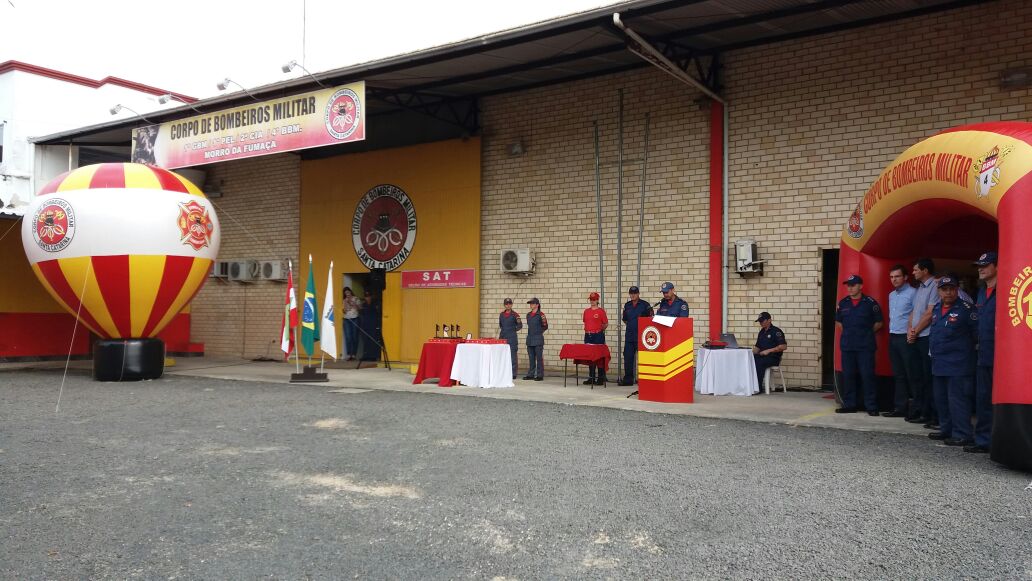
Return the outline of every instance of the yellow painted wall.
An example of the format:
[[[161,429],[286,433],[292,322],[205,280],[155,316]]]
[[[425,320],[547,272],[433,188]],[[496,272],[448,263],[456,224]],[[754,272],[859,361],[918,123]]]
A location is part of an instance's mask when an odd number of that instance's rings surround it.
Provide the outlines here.
[[[0,312],[11,313],[58,313],[64,311],[39,282],[26,258],[21,239],[21,221],[0,220],[0,258],[2,256],[3,274],[0,278]]]
[[[383,334],[390,358],[417,362],[423,342],[434,334],[434,325],[441,323],[459,324],[466,331],[476,334],[479,327],[480,245],[480,140],[472,138],[346,155],[301,163],[300,256],[313,255],[320,306],[324,300],[326,273],[330,260],[334,260],[336,304],[341,302],[341,274],[369,272],[357,257],[351,240],[350,225],[358,202],[367,191],[380,184],[392,184],[404,190],[412,200],[417,220],[416,240],[411,254],[403,264],[387,275],[384,303]],[[401,270],[476,268],[476,289],[401,289]],[[298,281],[307,281],[307,263],[296,269]],[[338,310],[337,321],[343,316]]]

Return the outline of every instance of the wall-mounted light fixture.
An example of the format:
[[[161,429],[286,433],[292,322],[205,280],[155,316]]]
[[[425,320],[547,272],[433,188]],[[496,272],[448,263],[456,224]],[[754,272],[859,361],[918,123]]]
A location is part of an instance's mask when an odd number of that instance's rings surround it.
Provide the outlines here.
[[[321,87],[326,88],[328,87],[320,81],[309,71],[295,60],[292,60],[280,67],[283,73],[290,73],[295,68],[300,68],[305,73],[317,84]]]
[[[165,104],[173,100],[180,102],[186,105],[195,111],[199,113],[204,113],[189,102],[182,99],[170,93],[160,96],[158,99],[159,104]]]
[[[522,140],[520,140],[510,144],[506,147],[506,152],[511,156],[519,156],[525,154],[527,150]]]
[[[111,115],[115,115],[124,109],[129,111],[134,114],[141,119],[149,123],[155,123],[131,108],[127,106],[120,104],[115,104],[109,111]]]
[[[1032,86],[1032,69],[1026,68],[1017,68],[1001,71],[999,78],[999,83],[1001,88],[1006,89],[1011,89],[1024,88]]]
[[[244,87],[238,83],[234,81],[229,78],[226,78],[216,84],[219,91],[225,91],[230,84],[235,85],[238,87],[246,94],[254,100],[260,102],[260,100],[256,97]]]

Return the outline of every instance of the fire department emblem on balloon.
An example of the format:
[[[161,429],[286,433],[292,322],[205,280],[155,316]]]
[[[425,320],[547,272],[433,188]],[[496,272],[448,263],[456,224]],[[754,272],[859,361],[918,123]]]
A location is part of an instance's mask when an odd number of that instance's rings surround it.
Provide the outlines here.
[[[847,225],[847,232],[849,236],[855,239],[858,239],[862,237],[864,233],[864,226],[863,213],[859,203],[849,219]]]
[[[181,242],[199,250],[209,245],[214,230],[214,226],[207,209],[194,201],[179,204],[180,214],[178,220],[178,224],[181,234]]]
[[[36,211],[34,215],[33,237],[37,245],[46,252],[59,252],[68,246],[72,241],[75,231],[75,218],[71,205],[65,200],[58,198],[52,198]]]
[[[661,335],[658,328],[650,325],[643,330],[641,337],[642,343],[647,350],[656,350],[661,345]]]
[[[1001,174],[1001,165],[1004,159],[1011,151],[1012,147],[1006,147],[1001,150],[1000,146],[996,146],[974,163],[973,168],[976,174],[975,184],[976,198],[981,199],[989,196],[993,187],[999,183]]]
[[[415,209],[409,196],[398,186],[383,184],[373,188],[364,195],[356,208],[352,224],[352,239],[354,248],[359,259],[369,269],[381,268],[390,271],[400,266],[412,252],[416,236],[417,222]]]
[[[357,93],[350,89],[345,88],[334,92],[328,101],[324,120],[326,129],[335,139],[342,140],[349,138],[359,127],[362,117],[362,106],[361,101]]]

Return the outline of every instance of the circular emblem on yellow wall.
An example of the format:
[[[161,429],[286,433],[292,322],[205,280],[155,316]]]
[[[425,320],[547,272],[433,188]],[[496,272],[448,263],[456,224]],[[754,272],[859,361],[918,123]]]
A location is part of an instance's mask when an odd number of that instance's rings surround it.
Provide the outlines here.
[[[390,271],[400,266],[412,252],[417,233],[417,219],[413,203],[407,194],[399,187],[388,184],[382,184],[371,189],[363,196],[355,210],[352,225],[352,240],[358,258],[369,269],[383,269]]]

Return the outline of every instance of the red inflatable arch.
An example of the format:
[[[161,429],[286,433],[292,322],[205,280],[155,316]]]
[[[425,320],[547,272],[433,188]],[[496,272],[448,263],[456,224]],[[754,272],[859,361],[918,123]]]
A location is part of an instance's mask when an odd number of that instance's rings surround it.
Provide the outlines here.
[[[974,271],[970,263],[985,250],[999,250],[993,402],[994,416],[991,459],[1018,468],[1032,471],[1032,330],[1032,123],[999,122],[964,126],[942,132],[909,148],[883,171],[858,204],[842,234],[839,274],[859,273],[865,280],[864,290],[887,309],[889,291],[888,268],[898,263],[911,267],[916,258],[926,256],[935,259],[939,271],[954,270],[963,275]],[[888,353],[887,323],[878,336],[877,375],[891,375]],[[835,369],[842,370],[836,336]],[[847,293],[843,286],[838,293],[841,299]]]

